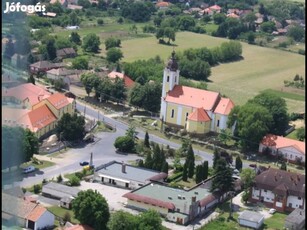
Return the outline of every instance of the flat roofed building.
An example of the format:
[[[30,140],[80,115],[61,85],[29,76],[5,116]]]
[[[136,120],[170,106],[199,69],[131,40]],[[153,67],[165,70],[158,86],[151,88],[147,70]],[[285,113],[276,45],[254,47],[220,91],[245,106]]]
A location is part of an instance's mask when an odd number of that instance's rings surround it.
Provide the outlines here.
[[[65,197],[76,197],[77,195],[81,190],[68,186],[57,183],[51,182],[47,183],[49,184],[43,185],[42,192],[42,194],[43,196],[55,198],[60,200]]]
[[[95,169],[94,180],[100,182],[114,185],[130,189],[135,189],[140,187],[148,183],[152,180],[157,181],[163,181],[167,176],[167,174],[160,172],[144,168],[134,166],[114,161],[108,163],[100,166]]]
[[[238,218],[239,223],[240,225],[249,227],[255,229],[259,229],[263,224],[264,220],[264,216],[262,214],[252,211],[246,210],[242,212]]]
[[[285,227],[286,229],[297,230],[301,230],[306,228],[304,228],[305,224],[305,210],[303,209],[297,208],[286,217],[285,222]]]
[[[164,216],[170,221],[175,222],[179,224],[186,225],[190,221],[202,214],[210,210],[218,201],[218,196],[211,193],[208,187],[201,184],[189,190],[178,189],[167,186],[164,184],[153,182],[142,187],[129,193],[125,194],[123,197],[127,198],[127,206],[135,209],[142,210],[154,209]]]

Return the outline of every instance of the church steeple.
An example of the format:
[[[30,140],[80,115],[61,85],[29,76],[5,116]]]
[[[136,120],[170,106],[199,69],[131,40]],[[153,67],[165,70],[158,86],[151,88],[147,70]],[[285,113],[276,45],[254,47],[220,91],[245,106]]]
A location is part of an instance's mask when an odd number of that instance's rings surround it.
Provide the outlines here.
[[[172,54],[170,55],[172,55],[170,60],[169,61],[167,65],[167,68],[172,71],[177,71],[178,69],[178,64],[175,57],[175,51],[173,50]]]

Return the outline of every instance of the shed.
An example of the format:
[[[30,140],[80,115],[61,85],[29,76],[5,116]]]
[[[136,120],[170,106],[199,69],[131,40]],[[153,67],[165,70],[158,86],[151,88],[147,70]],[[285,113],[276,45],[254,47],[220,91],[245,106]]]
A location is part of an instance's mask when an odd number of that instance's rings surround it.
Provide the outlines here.
[[[263,224],[264,220],[264,216],[262,214],[252,211],[246,210],[241,213],[242,214],[238,217],[238,221],[240,225],[248,227],[255,229],[259,229]]]
[[[74,198],[72,197],[63,197],[60,201],[60,206],[64,208],[71,209],[72,205],[72,202]]]
[[[42,187],[42,195],[48,197],[54,198],[60,200],[65,197],[77,197],[77,194],[82,190],[57,183],[51,182],[50,182]]]
[[[287,216],[285,220],[285,227],[286,229],[297,230],[303,230],[305,225],[305,210],[303,209],[297,208]]]

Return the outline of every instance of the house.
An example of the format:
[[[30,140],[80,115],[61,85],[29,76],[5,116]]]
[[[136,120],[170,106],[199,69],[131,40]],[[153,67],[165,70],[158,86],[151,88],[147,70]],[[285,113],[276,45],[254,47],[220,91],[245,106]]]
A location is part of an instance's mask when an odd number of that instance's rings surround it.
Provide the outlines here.
[[[246,210],[239,215],[238,220],[238,221],[240,225],[248,227],[254,229],[258,229],[263,225],[264,221],[264,216],[261,214],[257,212]]]
[[[156,3],[156,7],[161,10],[166,9],[168,9],[170,7],[171,3],[163,1],[158,2]]]
[[[129,77],[123,73],[118,72],[114,71],[113,71],[109,73],[108,76],[110,79],[115,80],[117,77],[124,80],[125,87],[130,88],[132,88],[134,86],[135,82]]]
[[[294,210],[296,208],[301,208],[305,210],[305,175],[300,174],[277,169],[269,168],[269,169],[261,173],[255,177],[254,183],[251,189],[251,193],[250,202],[260,202],[264,203],[267,207],[271,208],[275,208],[276,210],[281,212]]]
[[[231,14],[227,14],[226,16],[232,18],[238,18],[236,19],[240,18],[240,16],[234,13],[229,13]]]
[[[305,210],[303,209],[297,208],[286,217],[284,226],[286,229],[295,230],[301,230],[305,229]]]
[[[221,7],[215,4],[215,5],[209,7],[210,10],[214,12],[212,13],[220,13],[222,9]]]
[[[64,68],[56,68],[58,69],[53,69],[49,70],[46,72],[47,76],[48,79],[57,80],[58,80],[62,79],[65,84],[67,89],[69,90],[71,84],[72,85],[83,86],[81,80],[81,76],[84,71],[80,70],[72,70]]]
[[[72,48],[62,48],[64,49],[60,49],[56,51],[56,54],[57,58],[61,59],[68,58],[73,58],[77,56],[77,55],[76,51]]]
[[[129,189],[135,189],[149,183],[153,180],[163,182],[167,178],[167,174],[152,170],[144,168],[134,166],[114,161],[108,163],[100,166],[95,169],[94,176],[94,180],[101,183],[106,184],[110,184]]]
[[[65,64],[63,63],[52,63],[48,61],[41,61],[34,63],[30,65],[30,72],[33,74],[37,74],[41,72],[45,73],[47,71],[53,68],[60,68],[65,66]]]
[[[15,197],[5,193],[2,193],[2,221],[3,225],[10,227],[15,226],[19,226],[25,228],[36,230],[54,226],[55,216],[44,207],[38,204],[32,203],[20,198]]]
[[[173,52],[170,60],[164,70],[163,77],[163,82],[161,102],[160,117],[161,121],[167,125],[182,129],[186,129],[189,133],[200,134],[208,133],[210,131],[218,132],[222,129],[227,129],[227,124],[228,116],[231,110],[235,106],[231,99],[222,97],[219,93],[185,86],[179,85],[179,71],[177,62],[175,58],[175,52]]]
[[[299,161],[301,162],[305,162],[305,142],[299,141],[284,137],[271,134],[267,134],[262,140],[260,144],[259,145],[259,152],[262,153],[269,153],[274,156],[278,156],[280,153],[283,157],[283,158],[290,162],[295,163]]]
[[[42,190],[42,194],[43,196],[52,198],[60,200],[66,197],[73,198],[77,197],[77,194],[82,190],[80,190],[76,188],[53,182],[49,182],[48,184],[43,185]]]
[[[72,201],[75,199],[71,197],[64,197],[62,198],[61,198],[60,202],[60,206],[67,209],[71,209],[72,207]]]
[[[153,209],[157,211],[164,217],[169,221],[177,223],[182,225],[186,225],[197,217],[203,215],[212,209],[218,202],[218,197],[214,194],[210,193],[210,188],[208,187],[206,182],[199,184],[193,188],[189,190],[177,189],[173,188],[161,183],[156,182],[152,182],[141,187],[135,190],[123,195],[123,197],[127,198],[127,207],[143,211],[149,209]]]

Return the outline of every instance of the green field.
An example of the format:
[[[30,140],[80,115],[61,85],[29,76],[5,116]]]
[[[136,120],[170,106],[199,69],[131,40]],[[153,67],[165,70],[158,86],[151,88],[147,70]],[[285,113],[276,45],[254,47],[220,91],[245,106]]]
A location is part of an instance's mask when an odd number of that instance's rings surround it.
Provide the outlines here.
[[[271,89],[267,89],[261,92],[268,92],[280,97],[287,99],[302,101],[305,101],[305,95],[302,95],[294,93],[286,92],[285,92]]]
[[[260,92],[267,89],[272,89],[277,90],[282,88],[284,84],[284,80],[291,80],[296,73],[305,77],[305,56],[280,50],[251,45],[242,42],[243,50],[243,60],[235,62],[221,64],[211,69],[212,71],[211,77],[209,78],[208,89],[222,93],[231,98],[236,104],[241,105],[258,94]],[[176,51],[181,51],[190,48],[208,47],[209,48],[218,46],[223,42],[228,41],[227,39],[212,37],[207,35],[197,34],[189,32],[178,32],[176,36],[175,46],[159,45],[155,37],[142,38],[138,39],[126,40],[122,42],[122,50],[124,54],[123,61],[130,62],[141,59],[149,59],[158,55],[166,61],[174,47]],[[288,106],[289,112],[299,112],[303,109],[306,102],[287,97],[286,100]]]

